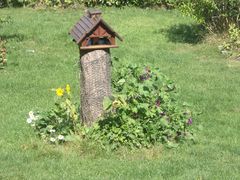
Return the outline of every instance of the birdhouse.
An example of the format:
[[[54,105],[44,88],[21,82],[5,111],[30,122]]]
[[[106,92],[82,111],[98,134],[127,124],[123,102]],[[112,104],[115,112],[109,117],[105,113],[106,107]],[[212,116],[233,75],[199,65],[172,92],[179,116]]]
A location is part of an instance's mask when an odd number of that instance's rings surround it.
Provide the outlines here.
[[[91,126],[104,112],[103,109],[103,101],[105,97],[111,97],[111,61],[110,48],[117,48],[116,39],[117,38],[122,41],[123,40],[118,33],[113,30],[101,17],[101,11],[97,10],[88,10],[84,16],[76,23],[69,33],[80,48],[80,73],[81,105],[81,118],[84,124]]]
[[[102,19],[101,14],[102,14],[100,10],[88,10],[86,14],[82,17],[80,19],[71,30],[70,33],[74,40],[79,46],[81,51],[82,50],[86,50],[103,49],[116,48],[118,47],[116,43],[116,36],[119,40],[123,40],[117,32],[116,32]]]

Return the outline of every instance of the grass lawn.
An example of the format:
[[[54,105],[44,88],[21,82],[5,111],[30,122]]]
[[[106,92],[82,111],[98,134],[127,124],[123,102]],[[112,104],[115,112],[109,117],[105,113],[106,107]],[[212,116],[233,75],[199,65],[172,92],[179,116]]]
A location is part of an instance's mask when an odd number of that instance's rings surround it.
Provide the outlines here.
[[[57,147],[45,144],[35,136],[32,130],[26,123],[27,112],[35,109],[46,110],[53,106],[55,94],[49,90],[69,83],[72,87],[77,102],[79,98],[78,63],[79,56],[76,44],[71,41],[68,31],[77,21],[82,14],[83,10],[36,10],[24,9],[0,9],[0,16],[11,15],[13,22],[0,28],[0,36],[8,39],[7,47],[8,51],[8,66],[0,72],[0,179],[93,179],[240,179],[240,77],[240,63],[227,60],[218,53],[217,46],[214,39],[206,41],[198,42],[198,29],[190,18],[182,17],[177,11],[153,10],[144,10],[131,8],[121,9],[108,8],[104,10],[104,19],[112,25],[124,38],[124,43],[119,43],[120,48],[111,50],[112,54],[124,62],[153,64],[161,68],[163,72],[177,83],[180,93],[180,98],[192,104],[194,110],[203,112],[194,121],[193,126],[201,124],[204,130],[197,132],[198,143],[193,145],[186,144],[174,149],[167,149],[163,147],[157,147],[153,149],[130,152],[123,150],[116,153],[109,153],[87,147],[80,147],[75,144]],[[197,31],[194,34],[191,30]]]

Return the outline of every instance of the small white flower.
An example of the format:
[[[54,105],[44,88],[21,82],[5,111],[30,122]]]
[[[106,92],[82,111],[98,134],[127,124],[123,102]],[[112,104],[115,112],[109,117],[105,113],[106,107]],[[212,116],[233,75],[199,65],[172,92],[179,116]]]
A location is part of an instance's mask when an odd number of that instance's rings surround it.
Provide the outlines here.
[[[57,140],[54,138],[50,138],[51,143],[52,142],[55,142]]]
[[[27,121],[28,124],[31,124],[32,123],[32,119],[30,118],[28,118]]]
[[[33,119],[31,120],[35,119],[34,113],[35,112],[31,111],[29,113],[29,118]]]
[[[36,121],[39,117],[40,116],[35,116],[33,111],[30,111],[29,114],[29,118],[33,120],[34,121]]]
[[[59,135],[58,138],[60,140],[64,140],[64,136],[63,135]]]
[[[52,133],[56,132],[56,130],[54,129],[50,129],[49,132]]]

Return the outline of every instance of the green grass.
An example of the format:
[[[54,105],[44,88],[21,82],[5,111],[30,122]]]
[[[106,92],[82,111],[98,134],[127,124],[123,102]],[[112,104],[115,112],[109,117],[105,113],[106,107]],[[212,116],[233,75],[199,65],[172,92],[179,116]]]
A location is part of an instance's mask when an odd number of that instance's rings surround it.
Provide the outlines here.
[[[180,98],[192,104],[194,110],[203,112],[194,121],[194,126],[203,125],[203,130],[197,133],[198,143],[194,145],[185,144],[176,149],[167,149],[163,147],[157,147],[153,149],[131,152],[124,150],[114,153],[103,152],[92,147],[74,144],[56,147],[41,142],[26,123],[27,112],[35,109],[46,110],[54,105],[54,92],[49,90],[69,83],[72,87],[77,102],[79,98],[78,63],[79,56],[77,47],[71,40],[68,34],[69,30],[82,14],[82,10],[51,10],[13,9],[0,9],[0,16],[11,15],[13,23],[0,28],[0,35],[8,39],[7,47],[8,51],[8,66],[0,72],[0,179],[115,179],[240,179],[240,125],[239,121],[240,107],[240,66],[239,62],[228,61],[217,52],[217,44],[212,41],[205,41],[197,42],[186,36],[191,35],[193,39],[199,37],[193,33],[189,32],[194,25],[192,20],[181,16],[177,11],[151,10],[145,10],[129,8],[123,9],[104,9],[104,17],[124,38],[124,43],[119,43],[120,48],[111,50],[112,54],[124,62],[141,63],[150,63],[161,68],[163,72],[177,83],[180,93]],[[175,27],[185,27],[186,31],[181,29]]]

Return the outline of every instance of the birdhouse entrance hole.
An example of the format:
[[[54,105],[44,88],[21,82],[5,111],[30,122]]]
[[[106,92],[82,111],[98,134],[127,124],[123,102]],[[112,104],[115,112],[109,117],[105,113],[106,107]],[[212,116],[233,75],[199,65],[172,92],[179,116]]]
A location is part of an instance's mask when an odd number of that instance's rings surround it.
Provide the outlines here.
[[[109,37],[96,37],[94,38],[90,38],[88,41],[87,46],[98,45],[110,45],[111,44],[108,38]]]

